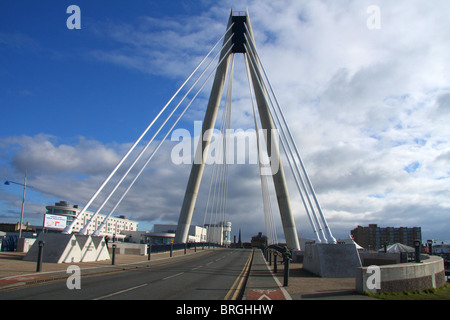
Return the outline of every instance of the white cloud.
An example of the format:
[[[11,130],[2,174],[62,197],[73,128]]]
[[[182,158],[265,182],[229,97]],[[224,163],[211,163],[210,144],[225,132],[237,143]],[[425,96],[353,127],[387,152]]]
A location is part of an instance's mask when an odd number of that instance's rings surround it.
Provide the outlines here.
[[[377,1],[381,11],[381,30],[369,30],[366,25],[368,7],[373,1],[324,1],[248,1],[238,7],[248,7],[254,31],[257,48],[303,157],[331,228],[337,237],[344,237],[358,224],[376,223],[388,226],[423,226],[424,237],[444,237],[448,234],[450,206],[446,192],[450,186],[448,124],[450,105],[450,62],[447,57],[450,50],[450,22],[446,17],[450,4],[446,1]],[[144,72],[183,80],[224,30],[233,1],[222,1],[196,16],[188,18],[142,16],[138,19],[96,25],[96,36],[112,42],[112,50],[91,50],[91,57]],[[42,192],[63,198],[68,194],[77,202],[86,201],[128,147],[83,139],[72,143],[58,143],[55,137],[37,136],[32,137],[18,137],[9,160],[14,169],[23,171],[27,167],[38,172],[35,181],[42,181]],[[144,220],[163,219],[176,222],[181,204],[190,166],[175,166],[170,163],[170,143],[167,143],[123,204],[123,209]],[[243,166],[236,166],[230,171],[229,216],[235,227],[249,228],[253,233],[264,230],[259,177]],[[242,70],[237,69],[234,94],[238,99],[233,106],[233,127],[246,129],[252,122],[251,107],[248,99],[246,78]],[[299,230],[305,237],[312,234],[295,186],[290,179],[289,187]],[[201,106],[197,104],[188,119],[201,120]],[[205,203],[205,195],[201,193],[196,215],[203,214],[200,203]],[[11,149],[12,144],[3,139],[2,144]],[[206,173],[202,187],[209,182]],[[207,88],[202,98],[209,93]]]

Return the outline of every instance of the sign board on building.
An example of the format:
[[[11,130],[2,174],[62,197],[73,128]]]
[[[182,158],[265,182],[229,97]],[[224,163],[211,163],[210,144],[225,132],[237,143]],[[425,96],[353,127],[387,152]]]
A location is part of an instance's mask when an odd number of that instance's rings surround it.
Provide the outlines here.
[[[67,217],[58,215],[45,214],[44,219],[44,228],[55,229],[63,229],[66,227],[67,221]]]

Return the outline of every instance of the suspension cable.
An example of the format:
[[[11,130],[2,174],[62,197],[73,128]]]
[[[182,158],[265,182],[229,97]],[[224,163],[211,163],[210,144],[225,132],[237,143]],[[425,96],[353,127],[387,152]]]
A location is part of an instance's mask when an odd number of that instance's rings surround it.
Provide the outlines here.
[[[292,163],[295,162],[292,152],[289,150],[288,152],[286,145],[287,145],[286,138],[281,126],[277,117],[274,118],[272,114],[273,119],[276,121],[276,126],[280,128],[281,144],[285,152],[290,168],[292,172],[303,203],[310,222],[314,232],[318,241],[321,242],[320,236],[315,227],[314,219],[319,226],[319,231],[323,232],[317,217],[315,213],[305,185],[301,176],[299,172],[295,171]],[[311,209],[313,215],[314,221],[311,217],[311,213],[305,200],[306,197]],[[260,87],[262,88],[262,84],[259,78],[257,80]],[[256,72],[252,61],[250,60],[253,70]],[[270,113],[273,114],[272,110],[269,109]],[[251,55],[251,51],[249,50],[249,51]],[[303,194],[306,196],[304,198]]]
[[[115,186],[109,194],[104,200],[100,207],[97,210],[83,228],[79,233],[79,234],[83,235],[87,233],[88,228],[91,222],[95,219],[98,214],[103,208],[104,206],[109,200],[123,181],[134,167],[141,157],[146,151],[150,145],[172,116],[187,96],[195,86],[207,70],[218,55],[222,51],[219,51],[215,56],[209,63],[203,71],[198,77],[196,81],[192,84],[191,88],[188,90],[180,101],[175,107],[151,138],[146,145],[141,151],[119,181],[117,182]],[[228,43],[232,37],[230,37],[227,42],[223,45],[222,50]]]
[[[207,214],[209,217],[210,239],[215,240],[221,239],[217,233],[220,232],[220,226],[224,227],[224,225],[226,215],[228,182],[228,164],[226,159],[227,135],[229,133],[231,113],[232,87],[232,83],[234,67],[234,52],[229,69],[227,94],[224,109],[223,107],[220,128],[220,135],[215,138],[218,142],[218,146],[216,149],[215,160],[216,158],[211,176],[207,202],[205,209],[203,226],[205,224]],[[212,204],[209,205],[211,198],[211,191],[212,193]]]
[[[294,156],[291,150],[288,151],[286,145],[288,146],[283,128],[279,122],[278,116],[275,113],[275,118],[273,112],[269,107],[272,117],[276,122],[280,130],[281,135],[281,142],[282,146],[285,151],[291,170],[292,171],[301,197],[310,222],[314,232],[320,243],[320,237],[317,231],[307,205],[304,199],[303,194],[304,193],[310,205],[311,209],[313,213],[314,220],[320,225],[311,203],[306,187],[303,182],[303,180],[299,172],[294,170],[291,162],[295,163]],[[249,59],[253,70],[257,76],[257,81],[262,91],[267,93],[267,91],[262,82],[261,84],[262,79],[260,75],[256,70],[257,68],[253,65],[253,61]],[[248,51],[250,56],[253,56],[253,60],[257,62],[255,58],[251,49],[246,45],[247,52]],[[272,103],[269,96],[265,96],[266,102],[270,107]],[[301,187],[299,183],[300,178]],[[292,159],[289,157],[291,155]],[[303,191],[301,190],[303,186]],[[269,101],[267,101],[268,97]]]
[[[287,141],[285,133],[281,124],[278,115],[274,111],[269,108],[269,110],[275,122],[280,129],[281,143],[286,155],[290,168],[292,172],[303,203],[308,217],[313,230],[319,243],[321,239],[319,234],[320,231],[325,239],[326,239],[325,235],[310,198],[308,193],[307,188],[301,175],[296,164],[295,158],[291,148]],[[273,102],[268,95],[269,102],[269,106],[273,109]],[[313,218],[311,218],[311,214],[307,204],[306,205],[305,196],[311,210]],[[258,82],[261,88],[264,86],[264,83],[261,84],[260,78],[258,76]],[[251,47],[249,51],[252,56],[256,62]],[[319,228],[319,232],[317,231],[315,224],[317,224]],[[253,62],[250,61],[254,70]],[[264,87],[266,94],[268,90]],[[304,192],[305,198],[303,195]]]
[[[336,243],[336,240],[332,234],[325,217],[323,213],[312,184],[303,163],[289,127],[287,124],[284,114],[279,104],[269,80],[266,72],[255,48],[255,60],[260,64],[268,84],[271,92],[275,100],[278,111],[281,115],[281,117],[288,134],[289,140],[293,147],[298,161],[299,162],[309,188],[312,195],[321,219],[324,224],[325,231],[327,232],[329,238],[332,243]],[[250,40],[251,45],[256,48],[251,38]],[[327,238],[323,235],[327,242],[328,242]],[[297,169],[297,163],[295,162]]]
[[[251,83],[250,72],[248,63],[247,59],[249,58],[245,57],[245,62],[252,106],[253,113],[254,117],[254,122],[256,134],[257,144],[258,162],[260,171],[259,175],[261,180],[264,214],[265,218],[266,232],[268,239],[268,244],[273,244],[278,243],[275,228],[273,221],[273,215],[272,206],[269,195],[267,182],[268,176],[262,172],[263,170],[263,164],[261,160],[262,154],[267,154],[266,148],[262,145],[263,141],[260,139],[255,106],[252,87],[251,88]]]
[[[114,207],[94,233],[94,235],[99,235],[102,228],[106,223],[106,221],[110,218],[112,214],[116,209],[134,184],[153,157],[159,149],[170,133],[182,117],[204,87],[212,75],[214,71],[218,68],[232,49],[233,45],[232,45],[224,56],[219,62],[217,66],[211,71],[206,79],[193,97],[173,124],[164,137],[153,151],[152,153],[133,180]],[[218,56],[216,55],[213,60]]]
[[[156,121],[182,89],[209,56],[232,27],[234,23],[233,23],[216,43],[208,53],[191,73],[188,77],[164,106],[153,120],[143,132],[128,151],[119,162],[110,174],[104,181],[97,191],[93,195],[87,203],[83,208],[76,216],[71,223],[61,232],[64,234],[71,234],[76,222],[85,212],[90,206],[117,171],[143,138],[151,128]]]

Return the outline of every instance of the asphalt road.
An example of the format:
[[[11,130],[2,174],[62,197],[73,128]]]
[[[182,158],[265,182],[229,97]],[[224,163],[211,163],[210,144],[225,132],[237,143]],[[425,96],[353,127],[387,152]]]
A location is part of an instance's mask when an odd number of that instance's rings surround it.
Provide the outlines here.
[[[22,287],[15,289],[0,292],[0,300],[18,300],[22,299],[33,300],[56,300],[60,299],[69,300],[107,300],[111,299],[130,300],[146,299],[151,300],[223,300],[227,295],[242,271],[251,253],[251,250],[235,249],[221,249],[206,255],[195,256],[181,261],[168,261],[163,264],[153,266],[114,273],[80,278],[81,289],[69,289],[65,280],[55,281]]]

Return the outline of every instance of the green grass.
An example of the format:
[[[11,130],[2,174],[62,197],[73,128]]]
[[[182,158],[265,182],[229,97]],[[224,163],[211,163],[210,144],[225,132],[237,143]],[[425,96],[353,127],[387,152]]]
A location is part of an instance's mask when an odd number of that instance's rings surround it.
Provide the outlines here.
[[[389,300],[450,300],[450,283],[446,282],[441,288],[435,289],[428,289],[421,291],[420,290],[400,292],[384,293],[367,293],[368,296],[380,299]]]

